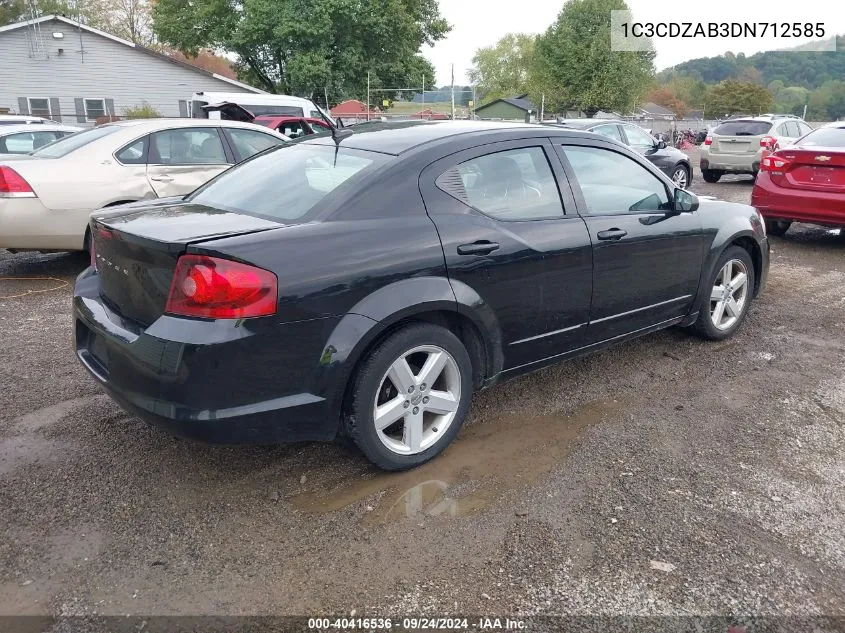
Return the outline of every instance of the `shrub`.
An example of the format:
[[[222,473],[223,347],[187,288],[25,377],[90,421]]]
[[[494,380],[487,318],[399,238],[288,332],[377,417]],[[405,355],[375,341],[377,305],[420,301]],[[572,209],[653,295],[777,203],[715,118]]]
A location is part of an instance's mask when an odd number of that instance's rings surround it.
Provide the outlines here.
[[[158,118],[162,116],[155,108],[145,101],[144,101],[138,106],[129,107],[123,109],[123,118],[128,119],[137,119]]]

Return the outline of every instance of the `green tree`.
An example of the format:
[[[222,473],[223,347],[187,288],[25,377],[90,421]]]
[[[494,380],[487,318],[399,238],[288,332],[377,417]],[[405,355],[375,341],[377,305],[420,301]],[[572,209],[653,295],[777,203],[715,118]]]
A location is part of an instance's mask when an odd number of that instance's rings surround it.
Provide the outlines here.
[[[706,104],[706,115],[712,117],[724,117],[739,113],[746,114],[758,114],[768,111],[772,104],[772,94],[764,87],[756,84],[744,83],[733,80],[726,80],[709,89]]]
[[[529,69],[534,48],[535,36],[521,33],[512,33],[504,36],[493,46],[478,49],[472,59],[473,65],[468,72],[468,77],[477,87],[485,102],[504,97],[524,94],[528,92]]]
[[[7,25],[16,22],[31,19],[32,16],[28,0],[0,0],[0,26]],[[72,1],[58,0],[38,0],[36,7],[36,17],[53,14],[62,15],[69,17],[75,17],[77,13],[75,5]]]
[[[809,91],[805,88],[797,86],[791,86],[782,88],[773,94],[773,111],[779,113],[802,115],[803,111],[804,105],[808,103]],[[771,82],[776,85],[779,82]]]
[[[825,83],[817,89],[810,92],[808,102],[808,111],[807,116],[808,120],[819,121],[825,121],[836,120],[845,117],[845,82],[838,80],[832,80]]]
[[[537,39],[529,81],[532,95],[537,101],[545,93],[547,112],[579,109],[591,117],[599,110],[629,111],[648,90],[654,75],[654,52],[615,52],[610,50],[610,28],[611,10],[628,10],[625,0],[569,0],[546,32]]]
[[[451,26],[440,16],[436,0],[192,0],[156,0],[153,8],[154,30],[160,41],[191,55],[203,48],[228,51],[237,55],[239,76],[269,91],[305,95],[327,90],[332,100],[365,95],[368,71],[372,89],[421,86],[424,77],[427,85],[434,85],[434,73],[431,65],[419,52],[422,44],[432,44],[448,34]]]

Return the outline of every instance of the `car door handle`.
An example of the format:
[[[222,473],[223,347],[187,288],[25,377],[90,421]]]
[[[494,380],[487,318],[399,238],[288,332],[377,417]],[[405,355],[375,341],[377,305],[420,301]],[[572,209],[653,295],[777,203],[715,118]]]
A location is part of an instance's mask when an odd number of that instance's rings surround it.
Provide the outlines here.
[[[158,182],[171,182],[175,179],[169,176],[151,176],[150,180]]]
[[[499,249],[499,244],[485,240],[480,240],[473,243],[460,245],[458,246],[457,251],[459,255],[487,255]]]
[[[615,228],[605,230],[597,233],[597,238],[600,240],[619,240],[627,235],[627,231],[621,229]]]

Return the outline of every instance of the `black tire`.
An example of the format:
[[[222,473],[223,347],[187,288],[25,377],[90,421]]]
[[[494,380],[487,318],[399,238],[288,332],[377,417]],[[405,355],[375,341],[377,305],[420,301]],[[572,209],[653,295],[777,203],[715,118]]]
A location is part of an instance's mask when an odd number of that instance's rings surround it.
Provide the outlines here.
[[[766,234],[780,237],[786,234],[792,224],[792,220],[765,219]]]
[[[709,183],[717,183],[723,174],[721,171],[705,169],[706,170],[702,170],[702,175],[704,180]]]
[[[420,465],[439,455],[453,440],[458,433],[468,413],[473,389],[473,373],[471,359],[462,342],[449,330],[432,324],[420,323],[407,326],[395,332],[375,348],[359,365],[354,377],[350,397],[344,412],[344,432],[370,461],[381,469],[392,471],[406,470]],[[391,365],[408,351],[423,345],[435,345],[446,351],[455,361],[460,377],[460,396],[455,416],[443,435],[425,450],[414,454],[401,454],[390,449],[383,443],[375,426],[373,408],[384,377]]]
[[[708,282],[699,306],[699,317],[690,329],[697,335],[708,340],[723,340],[732,336],[745,320],[753,298],[753,290],[755,286],[756,273],[751,256],[746,250],[738,246],[729,246],[718,259],[713,269],[708,276]],[[718,329],[713,322],[711,315],[711,290],[715,285],[718,276],[722,268],[731,260],[739,260],[744,264],[747,271],[747,297],[742,309],[742,313],[731,326],[725,329]]]
[[[672,178],[673,182],[676,182],[675,175],[682,171],[684,173],[684,177],[683,181],[685,184],[680,188],[687,189],[690,185],[690,169],[686,165],[678,163],[673,169],[673,174]]]

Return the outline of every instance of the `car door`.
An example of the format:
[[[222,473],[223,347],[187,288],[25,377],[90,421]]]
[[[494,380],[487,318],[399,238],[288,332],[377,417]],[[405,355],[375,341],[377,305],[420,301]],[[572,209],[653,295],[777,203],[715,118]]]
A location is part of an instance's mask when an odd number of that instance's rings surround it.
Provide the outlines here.
[[[148,181],[158,197],[186,195],[218,174],[229,168],[233,161],[227,153],[218,127],[186,127],[169,129],[155,132],[150,135],[149,157],[146,172]]]
[[[586,225],[575,211],[575,204],[561,167],[547,138],[486,144],[445,157],[424,169],[420,181],[426,208],[440,235],[450,281],[458,296],[478,296],[479,308],[493,312],[498,323],[506,369],[514,369],[579,347],[588,321],[591,289],[592,252]],[[556,178],[564,181],[559,189]]]
[[[223,128],[223,131],[235,155],[235,161],[239,162],[267,149],[284,143],[286,141],[276,135],[254,130],[239,128]]]
[[[588,228],[593,243],[593,286],[590,322],[587,332],[588,342],[598,342],[640,330],[689,314],[700,279],[704,244],[700,219],[697,213],[675,213],[671,211],[674,188],[648,165],[622,149],[603,142],[571,139],[555,144],[573,188],[575,200]]]

